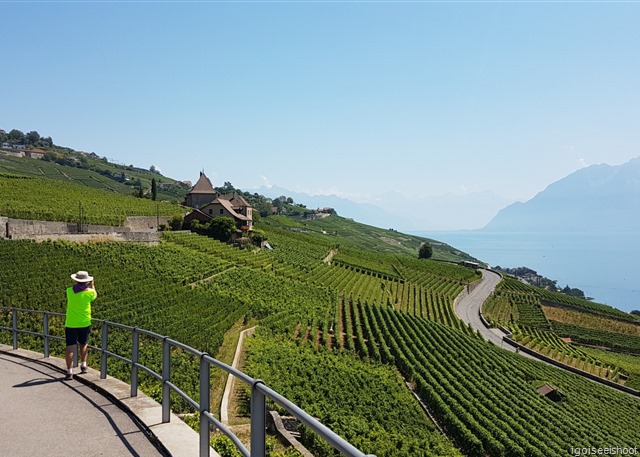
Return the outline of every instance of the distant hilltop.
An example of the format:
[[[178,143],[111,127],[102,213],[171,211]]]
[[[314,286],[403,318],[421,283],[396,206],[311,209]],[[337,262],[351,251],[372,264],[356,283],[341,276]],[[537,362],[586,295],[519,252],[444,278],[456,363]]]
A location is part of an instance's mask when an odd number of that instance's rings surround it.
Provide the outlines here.
[[[520,231],[524,232],[551,231],[625,231],[640,230],[640,156],[624,164],[615,166],[604,164],[594,165],[581,169],[550,185],[532,199],[523,203],[517,202],[501,210],[483,229],[487,231]]]

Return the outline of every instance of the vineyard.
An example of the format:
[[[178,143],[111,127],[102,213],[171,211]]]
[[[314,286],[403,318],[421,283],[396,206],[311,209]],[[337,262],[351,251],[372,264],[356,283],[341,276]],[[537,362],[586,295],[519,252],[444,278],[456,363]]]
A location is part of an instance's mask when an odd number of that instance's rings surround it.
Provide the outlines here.
[[[354,352],[362,358],[395,365],[429,407],[439,423],[466,456],[565,455],[572,443],[581,442],[580,446],[599,446],[605,443],[634,442],[640,432],[633,424],[637,424],[638,401],[617,392],[609,391],[577,377],[503,351],[481,340],[469,331],[460,331],[423,318],[418,318],[384,307],[350,303],[343,319],[345,337],[344,350]],[[558,405],[539,395],[534,388],[544,383],[551,383],[567,394],[567,399]],[[297,331],[293,337],[300,347],[309,349],[315,347],[321,352],[326,351],[323,344],[318,345],[309,338],[303,339]],[[292,395],[300,395],[298,386],[283,383],[280,388]],[[616,411],[607,410],[610,403],[621,407]],[[272,379],[265,373],[265,379]]]
[[[248,341],[247,373],[259,378],[313,414],[364,451],[390,457],[441,455],[493,456],[565,456],[571,447],[635,446],[640,440],[640,400],[556,369],[507,352],[485,341],[455,316],[452,305],[458,293],[480,277],[474,270],[406,255],[411,237],[370,231],[360,235],[344,219],[332,217],[307,224],[278,217],[256,224],[266,235],[273,249],[240,249],[196,234],[168,232],[159,246],[109,243],[81,245],[63,242],[0,241],[0,304],[62,312],[70,272],[85,269],[95,276],[99,297],[94,306],[94,316],[155,331],[215,355],[230,328],[249,322],[259,324],[258,333]],[[554,334],[542,308],[544,298],[517,281],[504,281],[484,311],[493,321],[511,325],[517,338],[549,356],[555,350],[573,354],[568,363],[611,377],[632,372],[633,359],[610,360],[563,342]],[[183,391],[196,395],[197,363],[177,353],[172,379]],[[152,341],[141,340],[141,360],[156,368],[160,351]],[[303,441],[317,456],[334,456],[321,441],[302,428]],[[563,401],[555,403],[535,390],[546,382],[565,393]],[[155,381],[142,377],[142,389],[156,397],[160,389]],[[109,365],[109,374],[127,377],[127,367],[117,363]],[[127,346],[129,335],[114,333],[114,348]],[[20,343],[37,349],[37,341],[25,335]],[[63,322],[52,322],[52,333],[61,336]],[[9,325],[10,315],[0,312],[0,325]],[[189,406],[176,402],[176,411],[190,412]],[[428,411],[427,415],[412,395],[416,394]],[[436,428],[430,417],[446,432],[446,439]],[[64,349],[61,343],[51,351],[60,355]],[[0,341],[7,344],[9,336],[0,332]],[[42,325],[34,321],[25,324],[34,328]]]
[[[14,175],[76,184],[103,191],[119,193],[125,195],[131,195],[134,187],[104,175],[105,174],[112,175],[117,174],[124,175],[129,180],[142,184],[146,189],[150,189],[152,177],[159,182],[173,182],[173,180],[155,173],[127,166],[117,165],[89,156],[83,156],[88,165],[97,170],[103,170],[103,174],[94,171],[74,166],[62,166],[56,163],[43,160],[36,160],[25,158],[11,157],[0,153],[0,175]],[[178,187],[173,187],[169,190],[159,189],[158,194],[158,200],[183,201],[186,191]]]
[[[282,232],[276,232],[273,251],[240,250],[208,238],[182,233],[166,233],[165,238],[169,243],[184,247],[238,264],[253,271],[231,270],[224,271],[204,287],[245,294],[249,282],[262,283],[264,290],[270,291],[263,299],[272,300],[274,307],[281,306],[281,300],[293,298],[298,292],[310,288],[324,290],[332,297],[324,300],[324,311],[307,315],[302,325],[313,327],[314,318],[328,322],[327,315],[335,319],[338,314],[338,297],[379,305],[390,306],[411,314],[428,318],[457,327],[463,326],[453,312],[453,302],[465,285],[478,277],[474,270],[431,261],[419,262],[412,271],[408,266],[412,262],[404,258],[404,264],[396,260],[397,266],[392,265],[387,257],[388,269],[397,272],[392,275],[364,267],[367,260],[360,252],[357,257],[342,255],[349,263],[339,261],[326,264],[322,261],[333,246],[325,241],[303,240],[300,246],[286,242]],[[399,271],[407,272],[407,279],[400,276]],[[291,289],[287,297],[282,297],[282,292]],[[307,313],[307,306],[301,306],[301,313]],[[322,326],[324,333],[331,327],[327,324]]]
[[[627,380],[628,371],[615,364],[615,358],[598,358],[592,354],[587,353],[575,344],[568,344],[560,338],[570,338],[572,342],[630,352],[640,354],[640,326],[633,316],[609,307],[527,285],[513,278],[506,277],[483,307],[484,316],[495,326],[502,325],[512,330],[514,340],[531,349],[555,360],[601,377],[623,383]],[[637,373],[632,379],[632,384],[636,383]]]
[[[28,219],[54,221],[78,222],[80,217],[80,206],[82,206],[83,221],[90,224],[121,225],[128,216],[166,216],[181,215],[185,212],[180,206],[164,202],[156,202],[114,192],[110,193],[71,182],[29,178],[13,175],[0,175],[0,215],[18,219]]]

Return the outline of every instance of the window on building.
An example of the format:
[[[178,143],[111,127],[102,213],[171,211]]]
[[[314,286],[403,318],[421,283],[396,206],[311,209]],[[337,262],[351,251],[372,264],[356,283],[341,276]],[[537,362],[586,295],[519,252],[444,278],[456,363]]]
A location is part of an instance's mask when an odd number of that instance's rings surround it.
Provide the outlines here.
[[[223,214],[223,209],[218,210],[220,211],[220,214]]]
[[[212,215],[213,211],[212,209],[209,209],[209,214]]]

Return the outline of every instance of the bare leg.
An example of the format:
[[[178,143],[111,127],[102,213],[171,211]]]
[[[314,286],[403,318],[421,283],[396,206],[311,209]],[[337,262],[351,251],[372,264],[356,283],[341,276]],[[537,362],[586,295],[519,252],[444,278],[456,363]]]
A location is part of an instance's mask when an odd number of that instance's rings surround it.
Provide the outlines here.
[[[86,365],[87,358],[88,354],[88,344],[83,344],[85,345],[79,345],[79,352],[81,360],[81,362],[82,362]]]
[[[65,357],[66,365],[68,370],[72,368],[73,359],[74,353],[74,346],[76,345],[66,346],[66,352]]]

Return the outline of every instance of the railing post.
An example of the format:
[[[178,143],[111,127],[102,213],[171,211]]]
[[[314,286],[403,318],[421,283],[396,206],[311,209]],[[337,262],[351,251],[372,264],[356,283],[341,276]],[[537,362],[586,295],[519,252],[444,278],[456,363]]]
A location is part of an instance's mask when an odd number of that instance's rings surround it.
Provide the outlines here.
[[[266,453],[266,406],[264,394],[256,388],[258,384],[264,384],[263,381],[258,379],[252,384],[251,401],[251,457],[265,457]]]
[[[49,348],[50,350],[49,343],[49,316],[48,312],[44,312],[43,315],[43,322],[44,344],[44,358],[48,358],[49,356]]]
[[[18,323],[17,309],[13,308],[12,309],[12,322],[13,344],[13,348],[14,350],[18,349],[18,330],[17,321]]]
[[[162,423],[166,423],[170,422],[170,416],[171,398],[170,394],[171,390],[168,384],[170,381],[170,344],[167,336],[163,340],[162,372]]]
[[[136,397],[138,389],[138,372],[139,350],[139,333],[137,327],[132,328],[132,357],[131,380],[131,397]]]
[[[209,421],[203,413],[210,411],[210,365],[206,358],[207,354],[205,353],[200,356],[200,385],[199,404],[200,408],[199,427],[199,436],[200,440],[199,447],[199,453],[200,457],[209,457],[210,439],[210,430]]]
[[[107,361],[108,339],[108,326],[106,321],[102,321],[102,332],[101,355],[101,368],[100,379],[106,379],[107,373]]]

